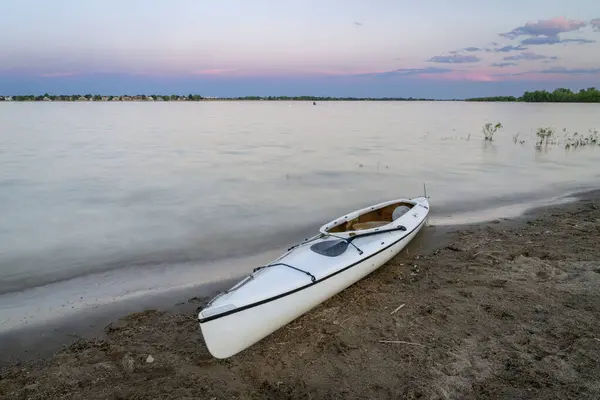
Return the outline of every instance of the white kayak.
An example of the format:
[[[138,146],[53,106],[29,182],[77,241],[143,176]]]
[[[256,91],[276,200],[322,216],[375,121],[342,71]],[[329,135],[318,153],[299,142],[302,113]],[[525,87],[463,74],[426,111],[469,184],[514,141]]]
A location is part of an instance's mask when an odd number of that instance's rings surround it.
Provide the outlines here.
[[[220,359],[230,357],[254,344],[267,336],[374,271],[399,253],[425,225],[429,215],[429,203],[426,197],[418,197],[411,199],[395,199],[352,212],[322,226],[317,235],[291,248],[277,259],[267,265],[255,268],[253,272],[230,289],[216,296],[199,312],[199,323],[207,348],[213,356]]]

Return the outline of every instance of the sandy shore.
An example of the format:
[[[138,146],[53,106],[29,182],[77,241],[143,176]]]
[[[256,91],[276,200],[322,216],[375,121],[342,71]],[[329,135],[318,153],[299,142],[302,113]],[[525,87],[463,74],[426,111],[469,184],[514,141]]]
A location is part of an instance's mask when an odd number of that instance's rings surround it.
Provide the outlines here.
[[[147,311],[131,314],[107,327],[102,338],[80,340],[51,357],[4,366],[0,376],[0,398],[12,399],[200,398],[205,399],[298,398],[378,398],[469,399],[496,398],[583,399],[600,397],[600,191],[586,193],[577,202],[535,210],[519,219],[457,227],[450,231],[430,227],[404,252],[381,269],[240,354],[224,361],[212,358],[204,346],[197,322],[198,299],[190,299],[187,310]]]

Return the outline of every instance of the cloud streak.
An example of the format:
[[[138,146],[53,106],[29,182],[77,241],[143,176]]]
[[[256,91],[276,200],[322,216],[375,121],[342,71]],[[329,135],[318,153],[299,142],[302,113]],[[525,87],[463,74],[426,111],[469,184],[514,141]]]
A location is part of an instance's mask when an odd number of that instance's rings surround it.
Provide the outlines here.
[[[522,41],[521,42],[522,45],[547,45],[572,43],[581,44],[589,44],[597,42],[594,40],[580,38],[566,39],[561,39],[557,37],[536,36],[536,37],[529,38]]]
[[[473,63],[477,63],[481,61],[479,57],[472,55],[467,55],[454,54],[447,56],[436,56],[432,57],[427,61],[438,63],[458,64]]]
[[[502,68],[510,66],[515,66],[519,64],[515,62],[503,62],[499,63],[494,63],[490,65],[494,67],[498,67]]]
[[[503,52],[505,53],[515,51],[523,51],[528,49],[528,48],[521,45],[513,46],[515,45],[507,45],[502,47],[494,49],[493,51],[496,52]]]
[[[433,67],[427,67],[423,68],[406,68],[373,74],[363,74],[360,76],[392,77],[405,78],[405,79],[445,81],[460,81],[487,82],[494,81],[493,75],[486,71],[480,70],[474,70],[456,69]]]
[[[546,56],[538,54],[531,52],[524,52],[517,55],[504,57],[503,60],[506,61],[526,61],[547,60],[558,60],[558,57],[554,56]]]
[[[596,43],[596,40],[585,39],[581,38],[575,38],[571,39],[565,39],[561,40],[561,43],[568,43],[587,44]]]
[[[378,73],[372,74],[368,74],[371,75],[383,77],[396,76],[403,76],[407,77],[409,76],[430,75],[441,74],[451,72],[454,70],[448,68],[430,67],[424,68],[404,68]],[[363,75],[368,75],[366,74],[362,74]]]
[[[574,68],[556,67],[539,71],[535,71],[542,74],[552,74],[573,75],[581,75],[596,74],[600,74],[600,68]]]

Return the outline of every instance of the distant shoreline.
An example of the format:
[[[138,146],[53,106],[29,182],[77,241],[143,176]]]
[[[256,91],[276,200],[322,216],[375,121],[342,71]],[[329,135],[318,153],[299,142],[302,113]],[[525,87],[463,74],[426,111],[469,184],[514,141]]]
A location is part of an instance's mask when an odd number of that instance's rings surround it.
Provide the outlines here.
[[[551,92],[545,90],[529,92],[525,91],[521,97],[509,96],[502,96],[444,99],[404,97],[338,97],[316,96],[251,96],[229,97],[209,97],[196,94],[182,95],[109,95],[87,94],[53,95],[46,93],[42,95],[0,95],[0,101],[33,102],[54,102],[58,101],[65,102],[175,102],[204,101],[303,101],[307,102],[340,101],[391,101],[414,102],[418,101],[437,102],[514,102],[537,103],[600,103],[600,90],[592,88],[582,89],[578,92],[574,92],[569,89],[559,88]]]
[[[43,101],[50,102],[54,101],[73,102],[85,102],[136,101],[151,102],[156,101],[160,102],[169,101],[307,101],[311,102],[322,101],[463,101],[460,99],[447,99],[409,98],[392,98],[384,97],[380,98],[358,97],[324,97],[302,96],[254,96],[232,97],[205,97],[198,95],[189,95],[185,96],[175,95],[138,95],[134,96],[124,95],[107,96],[93,95],[46,95],[37,96],[32,95],[14,96],[0,96],[0,101],[15,101],[19,102],[30,101]]]

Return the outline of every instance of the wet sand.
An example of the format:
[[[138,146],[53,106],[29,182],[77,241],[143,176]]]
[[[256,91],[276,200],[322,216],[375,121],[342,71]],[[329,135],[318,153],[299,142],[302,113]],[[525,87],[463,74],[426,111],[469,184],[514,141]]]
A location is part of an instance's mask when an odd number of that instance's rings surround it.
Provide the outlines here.
[[[106,327],[102,336],[77,341],[53,356],[4,366],[0,378],[0,398],[12,399],[200,398],[205,399],[300,398],[379,398],[468,399],[496,398],[583,399],[600,397],[600,190],[583,194],[577,202],[533,210],[521,218],[447,228],[428,227],[409,248],[376,272],[240,354],[226,360],[216,360],[207,352],[198,328],[196,309],[204,299],[189,299],[181,309],[148,310],[128,315]]]

